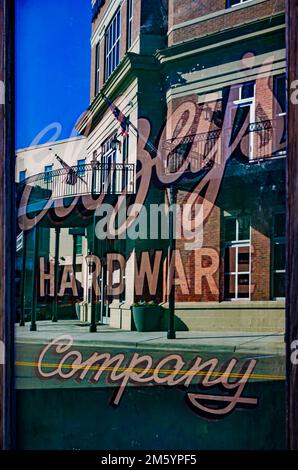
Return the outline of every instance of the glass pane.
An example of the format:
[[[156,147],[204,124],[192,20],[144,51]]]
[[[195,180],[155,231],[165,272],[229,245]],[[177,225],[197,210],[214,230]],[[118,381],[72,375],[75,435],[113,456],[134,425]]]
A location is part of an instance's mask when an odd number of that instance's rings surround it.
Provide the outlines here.
[[[250,248],[248,247],[239,247],[238,250],[238,272],[249,272],[250,268],[249,263],[250,265]]]
[[[249,240],[250,238],[250,217],[246,215],[243,216],[239,217],[238,218],[239,228],[238,239],[241,240]]]
[[[285,259],[286,255],[285,248],[285,243],[275,243],[274,246],[274,270],[281,270],[285,269]]]
[[[249,298],[249,274],[241,274],[239,275],[238,276],[238,298]]]
[[[120,42],[118,41],[116,45],[116,54],[115,67],[119,64],[120,60]]]
[[[118,12],[117,17],[117,38],[121,37],[120,36],[120,12]]]
[[[245,126],[245,122],[247,121],[247,126],[249,123],[250,110],[251,104],[249,103],[247,104],[239,105],[236,110],[235,115],[233,122],[232,139],[232,143],[236,137],[239,133],[243,126]]]
[[[282,214],[276,214],[274,217],[274,237],[283,237],[285,236],[286,226],[286,220],[285,213],[280,213]]]
[[[273,288],[273,296],[274,298],[279,297],[285,297],[285,273],[274,273]]]
[[[224,224],[225,222],[225,241],[235,241],[236,239],[236,219],[234,218],[226,218]]]
[[[82,253],[82,236],[80,235],[78,235],[76,239],[76,250],[78,255],[81,255]]]
[[[109,29],[109,41],[108,43],[109,45],[108,51],[109,53],[112,47],[112,25]]]
[[[274,86],[275,84],[275,96],[281,108],[281,111],[284,112],[286,111],[286,82],[285,75],[274,78],[276,79],[275,80]]]
[[[241,97],[242,99],[253,98],[254,96],[254,82],[251,82],[244,84],[241,89]]]
[[[243,0],[229,0],[229,6],[232,6],[240,4],[242,1]]]
[[[111,58],[111,71],[112,73],[115,68],[115,48],[112,49]]]

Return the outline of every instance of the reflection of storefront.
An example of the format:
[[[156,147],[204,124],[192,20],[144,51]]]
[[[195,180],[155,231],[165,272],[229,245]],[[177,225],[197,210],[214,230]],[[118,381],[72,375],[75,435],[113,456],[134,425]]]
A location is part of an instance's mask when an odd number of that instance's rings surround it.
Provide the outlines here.
[[[219,169],[212,182],[217,188],[211,198],[207,185],[200,188],[200,196],[209,202],[212,210],[204,222],[204,236],[202,249],[186,251],[182,240],[177,241],[179,266],[176,270],[175,286],[176,314],[184,324],[185,329],[232,328],[272,329],[271,312],[275,312],[276,329],[282,330],[284,321],[285,234],[284,230],[285,182],[285,70],[282,8],[278,4],[274,20],[268,13],[256,22],[256,12],[247,5],[242,7],[247,16],[247,23],[235,27],[233,14],[226,12],[227,24],[238,32],[232,36],[228,27],[217,31],[208,17],[200,21],[211,29],[205,38],[187,22],[192,19],[181,4],[179,11],[186,24],[176,23],[175,14],[165,26],[158,13],[150,27],[146,22],[150,16],[142,0],[139,12],[132,10],[129,22],[124,23],[126,2],[115,2],[115,8],[99,10],[93,21],[91,95],[90,106],[77,125],[78,131],[87,137],[74,143],[66,156],[58,144],[57,153],[75,169],[78,179],[71,181],[62,168],[45,153],[44,167],[37,170],[19,165],[19,180],[23,179],[26,170],[27,184],[35,186],[36,201],[51,196],[66,206],[74,197],[78,198],[75,208],[60,221],[52,208],[40,224],[41,229],[49,232],[49,247],[44,250],[46,277],[51,272],[50,257],[55,261],[53,295],[49,295],[52,279],[46,278],[47,304],[60,303],[60,319],[63,302],[68,304],[71,317],[90,321],[93,312],[97,321],[126,329],[133,329],[131,307],[134,301],[156,299],[167,302],[166,256],[168,240],[133,239],[109,240],[95,236],[95,226],[104,216],[93,212],[104,203],[111,203],[115,208],[124,190],[127,203],[132,203],[139,188],[135,180],[143,150],[140,136],[137,130],[140,118],[145,117],[151,122],[150,143],[156,145],[166,121],[167,127],[162,144],[166,152],[166,165],[178,175],[176,179],[177,199],[184,205],[186,194],[192,192],[217,164]],[[153,172],[145,205],[165,203],[165,187]],[[132,123],[127,135],[121,131],[120,121],[105,100],[100,90],[111,100]],[[119,263],[108,264],[107,253],[121,254],[125,261],[125,270],[121,271]],[[155,256],[158,249],[162,252],[155,290],[152,283]],[[32,299],[33,283],[29,280],[34,268],[28,268],[27,297]],[[184,105],[183,113],[174,125],[171,121],[174,111]],[[61,227],[58,254],[55,248],[55,229]],[[29,249],[34,267],[34,242],[29,242]],[[141,277],[143,283],[141,292],[136,293],[135,286]],[[147,146],[147,160],[154,159],[155,153]],[[190,109],[194,108],[194,121],[189,125]],[[77,152],[75,146],[84,142],[84,151]],[[140,268],[139,260],[146,260],[146,269]],[[130,47],[126,41],[126,26],[130,36]],[[179,173],[188,157],[191,163]],[[67,286],[66,290],[61,288],[62,278]],[[122,35],[117,29],[121,18]],[[67,275],[65,266],[71,266]],[[28,149],[29,158],[33,151]]]

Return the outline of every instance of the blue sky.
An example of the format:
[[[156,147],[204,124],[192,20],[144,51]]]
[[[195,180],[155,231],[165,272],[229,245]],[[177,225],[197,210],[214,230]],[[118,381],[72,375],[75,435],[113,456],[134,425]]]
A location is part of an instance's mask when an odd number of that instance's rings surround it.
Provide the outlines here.
[[[29,146],[40,132],[52,123],[57,122],[61,124],[61,132],[56,135],[56,141],[70,136],[74,125],[80,115],[87,107],[89,103],[90,77],[90,46],[91,24],[91,0],[16,0],[16,25],[15,29],[16,41],[16,148],[23,148]],[[55,133],[53,129],[48,131],[40,143],[44,143],[52,139]]]

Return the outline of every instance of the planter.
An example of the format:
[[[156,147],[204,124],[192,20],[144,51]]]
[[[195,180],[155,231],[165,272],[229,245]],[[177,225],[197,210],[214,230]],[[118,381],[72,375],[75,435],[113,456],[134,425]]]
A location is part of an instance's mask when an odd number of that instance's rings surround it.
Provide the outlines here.
[[[162,310],[160,306],[156,305],[152,306],[152,305],[140,305],[136,306],[133,306],[132,309],[134,322],[137,330],[139,332],[160,331],[160,325]]]

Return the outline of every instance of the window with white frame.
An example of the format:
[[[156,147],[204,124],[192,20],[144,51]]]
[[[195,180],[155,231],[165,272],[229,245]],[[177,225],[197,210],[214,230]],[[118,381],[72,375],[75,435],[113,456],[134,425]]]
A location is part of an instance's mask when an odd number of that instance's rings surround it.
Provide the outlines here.
[[[114,16],[106,30],[105,35],[105,80],[107,80],[119,64],[120,60],[120,25],[121,21],[120,16],[120,10],[118,10]]]
[[[227,8],[232,7],[245,3],[252,1],[253,0],[227,0]]]
[[[286,110],[287,103],[286,102],[286,78],[285,74],[281,74],[273,77],[273,85],[274,101],[273,110],[274,118],[273,123],[275,131],[273,135],[273,142],[274,156],[285,156],[286,154]]]
[[[52,173],[53,169],[53,164],[49,164],[51,165],[45,165],[44,170],[44,181],[47,182],[51,182],[53,177]]]
[[[96,45],[95,52],[95,95],[97,95],[100,89],[100,44],[99,41]]]
[[[241,84],[234,88],[232,92],[233,100],[229,105],[229,114],[231,133],[231,141],[233,142],[238,135],[244,125],[247,126],[255,122],[255,82],[252,81]],[[254,145],[254,132],[248,132],[243,137],[241,141],[241,152],[249,159],[253,159]]]
[[[132,43],[132,29],[133,11],[133,0],[128,0],[127,17],[127,49],[129,49],[131,47]]]
[[[251,294],[250,290],[251,280],[251,251],[250,218],[247,214],[235,217],[224,217],[224,298],[227,300],[236,300],[245,299],[249,300]]]
[[[20,171],[19,172],[19,182],[23,182],[26,178],[26,176],[27,170],[22,170]]]
[[[115,142],[116,134],[113,134],[102,144],[101,149],[101,187],[104,192],[111,193],[115,192],[116,186],[116,173],[115,169],[116,159],[117,149],[116,151],[117,146],[114,146],[113,142]]]

